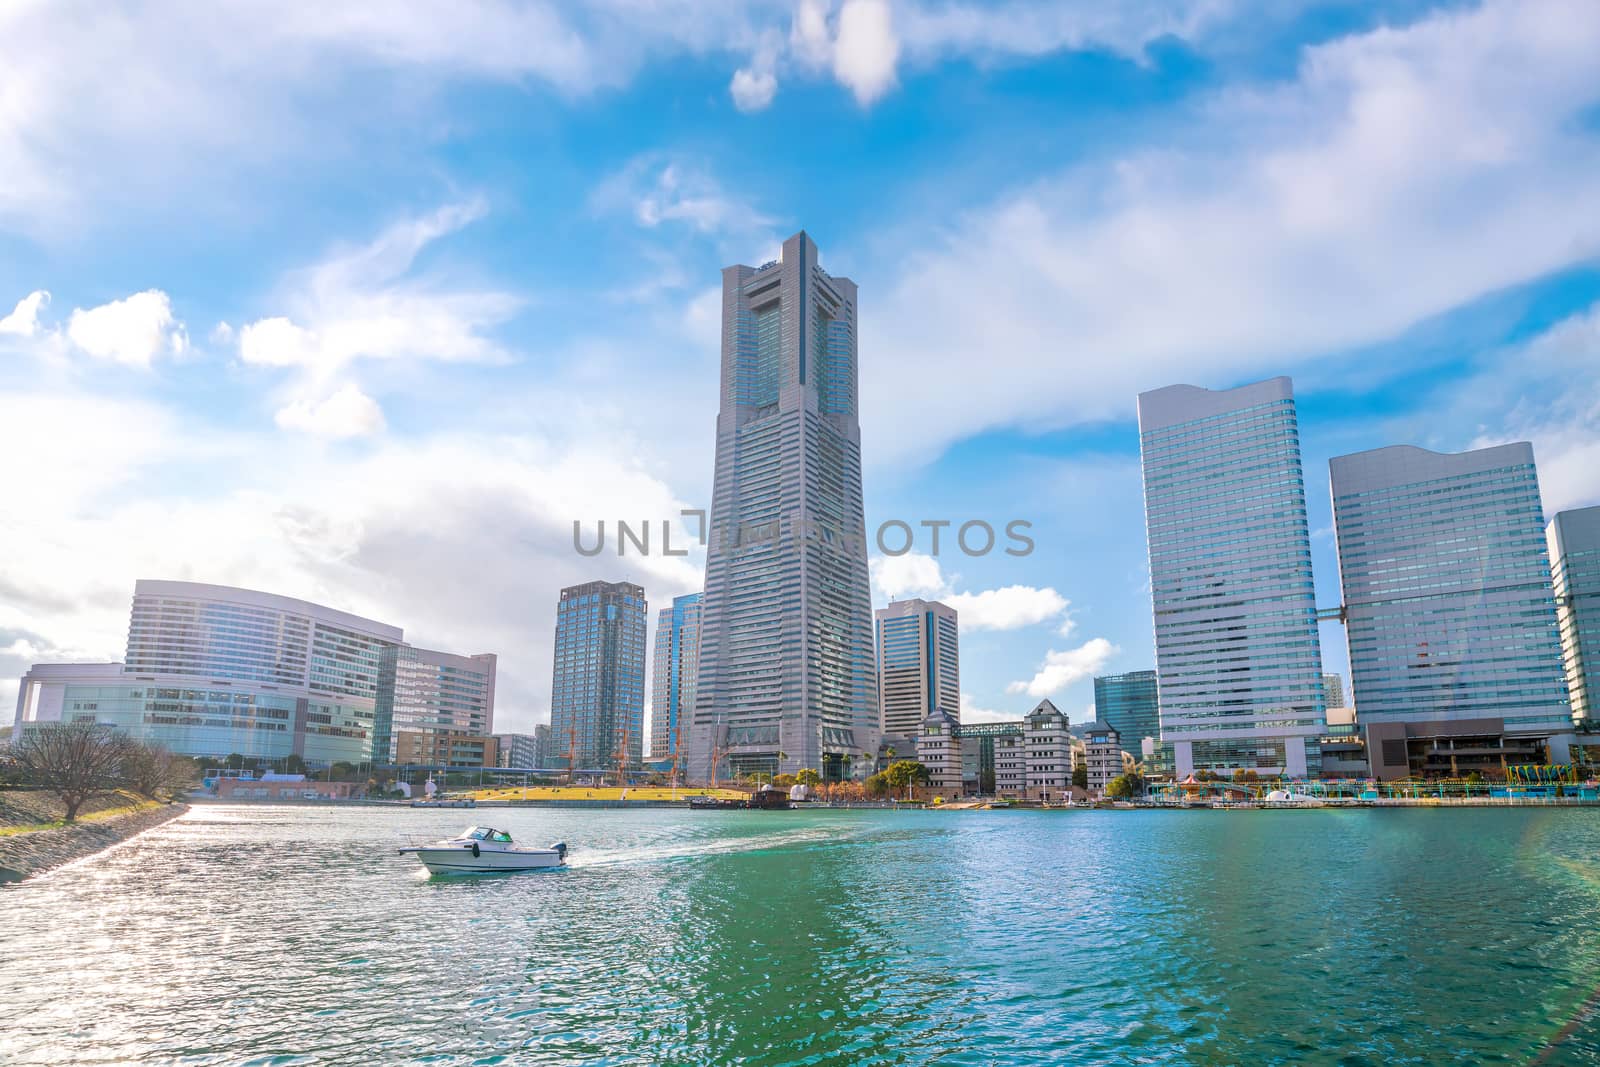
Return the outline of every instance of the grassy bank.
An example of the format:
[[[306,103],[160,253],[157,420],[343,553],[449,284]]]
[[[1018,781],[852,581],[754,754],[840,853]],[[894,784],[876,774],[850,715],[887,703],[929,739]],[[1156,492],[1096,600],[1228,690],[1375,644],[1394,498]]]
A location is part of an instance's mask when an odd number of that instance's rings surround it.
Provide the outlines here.
[[[59,799],[52,794],[37,790],[0,790],[0,837],[54,829],[68,825],[64,820],[65,810]],[[80,824],[99,821],[159,807],[161,803],[129,791],[119,791],[113,794],[86,802],[80,810],[76,821]]]

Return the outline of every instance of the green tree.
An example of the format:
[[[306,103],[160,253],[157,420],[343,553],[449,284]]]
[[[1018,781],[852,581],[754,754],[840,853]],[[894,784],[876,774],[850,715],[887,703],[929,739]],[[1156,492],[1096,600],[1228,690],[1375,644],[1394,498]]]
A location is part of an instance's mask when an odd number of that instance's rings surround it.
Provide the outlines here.
[[[241,754],[236,752],[228,755],[223,765],[227,769],[237,771],[243,769],[245,762],[245,757]]]
[[[886,784],[897,791],[915,785],[925,785],[929,780],[929,772],[926,766],[916,760],[899,760],[892,763],[882,774]]]
[[[299,754],[291,753],[284,759],[284,773],[289,774],[307,774],[307,768],[303,758]]]
[[[1080,763],[1072,770],[1071,783],[1074,787],[1086,789],[1088,786],[1088,778],[1087,767],[1085,763]]]
[[[1132,796],[1132,787],[1129,780],[1129,775],[1125,774],[1112,779],[1105,788],[1105,796],[1114,799],[1123,799]]]
[[[820,785],[822,781],[821,775],[817,770],[810,768],[803,768],[794,776],[798,784],[814,788]]]
[[[891,789],[884,772],[880,772],[869,776],[864,783],[866,795],[873,797],[882,797]]]
[[[1258,772],[1252,769],[1240,768],[1235,770],[1233,777],[1234,783],[1257,783],[1260,779]]]
[[[330,768],[330,779],[344,781],[352,778],[357,772],[356,765],[347,761],[335,761]]]

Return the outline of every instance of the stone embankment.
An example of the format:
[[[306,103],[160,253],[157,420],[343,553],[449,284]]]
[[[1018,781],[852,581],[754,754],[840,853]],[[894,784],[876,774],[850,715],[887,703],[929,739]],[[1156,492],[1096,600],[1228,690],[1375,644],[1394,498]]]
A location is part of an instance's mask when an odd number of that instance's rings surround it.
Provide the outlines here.
[[[72,825],[4,836],[0,836],[0,883],[19,881],[43,870],[89,856],[174,818],[188,810],[188,804],[173,803],[120,816],[81,822]]]

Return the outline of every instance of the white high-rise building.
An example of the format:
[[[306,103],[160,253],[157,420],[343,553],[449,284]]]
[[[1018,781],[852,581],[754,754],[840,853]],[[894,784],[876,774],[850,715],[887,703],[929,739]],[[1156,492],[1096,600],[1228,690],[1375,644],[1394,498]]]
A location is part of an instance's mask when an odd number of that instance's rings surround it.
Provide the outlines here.
[[[876,754],[879,732],[861,473],[856,330],[856,285],[821,270],[816,247],[803,231],[784,242],[781,259],[757,268],[733,265],[723,271],[721,392],[694,721],[686,766],[694,779],[727,772],[790,772],[810,766],[829,778],[868,773]]]
[[[1317,771],[1317,739],[1326,723],[1304,486],[1292,385],[1282,376],[1222,392],[1180,384],[1140,394],[1138,402],[1155,635],[1161,739],[1172,744],[1175,771],[1249,769],[1298,777]]]
[[[936,709],[945,711],[959,724],[960,683],[959,678],[958,612],[941,603],[914,599],[892,602],[875,613],[879,665],[880,725],[885,736],[915,739],[929,715]]]

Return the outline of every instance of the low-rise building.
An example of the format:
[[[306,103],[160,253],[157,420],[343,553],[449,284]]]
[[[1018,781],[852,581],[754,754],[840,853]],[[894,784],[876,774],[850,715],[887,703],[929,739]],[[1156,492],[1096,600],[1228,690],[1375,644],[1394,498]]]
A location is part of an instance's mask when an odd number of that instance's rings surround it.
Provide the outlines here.
[[[400,731],[395,734],[397,757],[395,761],[397,766],[417,765],[461,769],[493,768],[498,766],[498,747],[495,737],[440,730]]]
[[[1075,762],[1075,742],[1067,717],[1047,699],[1040,702],[1023,720],[1023,741],[1025,764],[1023,794],[1027,799],[1046,801],[1062,799],[1070,789]]]
[[[277,801],[300,800],[334,800],[349,799],[356,787],[355,783],[308,780],[307,776],[298,774],[269,774],[259,777],[220,777],[215,782],[215,795],[221,800],[262,800]]]
[[[1102,795],[1110,781],[1122,774],[1124,764],[1120,733],[1109,724],[1098,719],[1079,728],[1078,731],[1083,740],[1083,757],[1087,775],[1086,787],[1093,795]]]
[[[962,754],[962,742],[959,724],[953,717],[941,709],[935,708],[924,721],[916,746],[917,759],[929,770],[929,786],[947,796],[961,795],[963,791]]]

